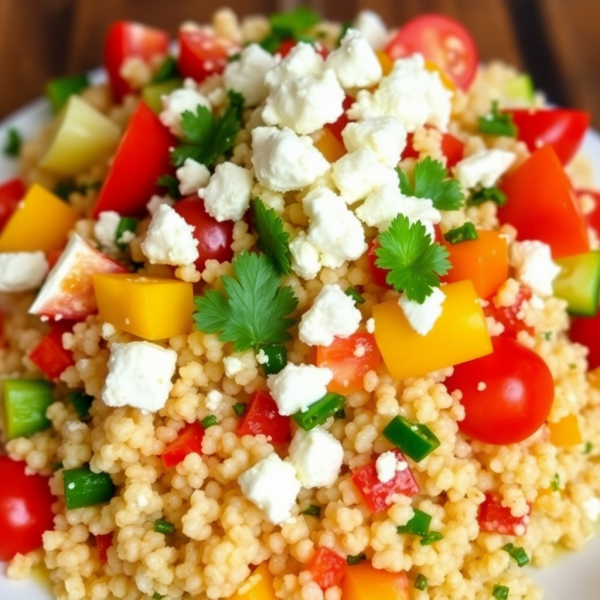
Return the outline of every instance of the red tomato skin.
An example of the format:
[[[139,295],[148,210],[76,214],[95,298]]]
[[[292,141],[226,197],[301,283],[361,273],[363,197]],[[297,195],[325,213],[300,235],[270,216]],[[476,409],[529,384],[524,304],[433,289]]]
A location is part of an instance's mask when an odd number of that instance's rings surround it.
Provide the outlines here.
[[[210,75],[222,73],[230,56],[241,50],[240,46],[205,29],[193,29],[181,28],[178,35],[180,50],[178,62],[179,71],[184,78],[190,77],[199,83]]]
[[[578,198],[583,195],[587,195],[592,196],[595,202],[595,206],[593,211],[585,215],[585,219],[588,226],[594,229],[597,235],[600,235],[600,192],[593,190],[577,190],[576,194]]]
[[[456,86],[464,90],[468,89],[476,74],[479,61],[477,49],[473,38],[463,25],[446,15],[430,13],[418,16],[405,23],[388,43],[385,49],[386,53],[394,60],[408,56],[418,52],[437,66],[451,79]],[[451,48],[447,43],[450,39],[453,43]]]
[[[580,344],[588,348],[589,352],[587,358],[589,370],[593,370],[600,366],[600,311],[593,317],[572,317],[569,332],[569,336],[572,341]]]
[[[528,148],[532,152],[544,145],[549,145],[553,147],[561,164],[566,165],[574,157],[582,142],[590,122],[590,114],[584,111],[560,108],[538,109],[524,108],[520,109],[509,109],[502,111],[511,115],[514,123],[518,129],[518,139],[526,143]]]
[[[247,410],[240,420],[237,431],[237,436],[252,435],[264,435],[271,438],[271,442],[275,444],[280,444],[289,440],[291,436],[291,422],[290,418],[279,414],[277,405],[273,399],[267,392],[258,390],[254,392],[248,404]]]
[[[347,563],[346,559],[327,547],[319,546],[313,556],[307,565],[307,570],[311,573],[313,581],[324,590],[339,584],[345,575],[347,568]]]
[[[9,561],[18,553],[26,553],[42,547],[42,535],[45,531],[53,529],[53,515],[51,506],[55,499],[49,489],[49,478],[38,474],[30,475],[25,474],[26,463],[14,461],[7,456],[0,456],[0,519],[0,561]]]
[[[104,47],[104,65],[107,71],[113,98],[119,103],[126,94],[133,92],[130,85],[120,74],[120,70],[125,61],[130,58],[138,57],[146,61],[157,55],[167,55],[170,37],[167,31],[154,28],[135,22],[125,21],[116,21],[109,28],[106,35]]]
[[[196,267],[200,272],[204,269],[206,261],[212,259],[222,262],[231,261],[233,257],[233,251],[231,247],[233,240],[233,221],[227,221],[219,222],[206,212],[203,201],[196,196],[189,196],[177,202],[174,206],[175,211],[190,225],[195,228],[193,234],[198,243],[199,257],[196,262]]]
[[[62,337],[64,333],[71,330],[71,325],[60,321],[53,325],[51,330],[30,353],[29,357],[48,378],[52,379],[56,379],[70,366],[74,365],[73,355],[71,351],[63,348],[62,343]]]
[[[523,302],[530,300],[532,296],[532,292],[529,288],[521,287],[517,295],[516,301],[511,305],[507,307],[499,307],[494,304],[493,300],[489,301],[488,305],[484,307],[484,311],[485,315],[493,318],[504,326],[504,330],[501,335],[516,339],[522,330],[532,335],[534,334],[534,329],[526,324],[523,320],[517,317],[522,309]]]
[[[513,225],[517,230],[518,240],[540,240],[550,245],[554,259],[589,252],[589,244],[585,219],[568,179],[560,163],[552,146],[547,145],[533,152],[527,160],[515,170],[506,176],[500,187],[507,196],[507,203],[498,209],[498,218],[502,224],[507,223]]]
[[[17,177],[0,184],[0,231],[2,230],[21,200],[25,196],[26,188],[22,180]]]
[[[380,245],[376,238],[369,246],[367,256],[372,282],[387,289],[394,289],[391,285],[387,283],[386,278],[389,271],[381,268],[376,265],[377,256],[375,251]]]
[[[525,535],[530,519],[531,505],[529,505],[529,512],[525,515],[521,517],[514,517],[511,513],[510,508],[502,506],[500,494],[486,494],[484,502],[479,506],[478,515],[478,520],[480,531],[485,532],[519,536]]]
[[[92,213],[93,218],[98,218],[100,212],[113,210],[123,216],[136,217],[144,216],[146,212],[146,205],[153,194],[161,192],[156,182],[159,177],[174,172],[170,160],[170,148],[177,144],[176,138],[163,126],[158,117],[144,102],[140,102],[135,111],[117,149],[114,159],[100,192]]]
[[[455,366],[453,375],[445,381],[448,391],[461,390],[463,395],[461,402],[465,409],[465,419],[457,423],[461,432],[484,443],[503,445],[521,442],[537,431],[545,422],[550,412],[554,397],[554,384],[551,372],[541,357],[515,340],[504,336],[492,338],[494,350],[492,354]],[[486,385],[484,389],[478,389],[482,383]]]
[[[102,534],[94,536],[99,559],[101,564],[105,564],[107,561],[107,557],[108,549],[112,546],[113,534],[109,533],[110,534]]]
[[[354,471],[351,477],[353,483],[361,493],[368,508],[375,514],[384,510],[393,504],[393,496],[396,494],[403,494],[410,497],[419,492],[419,487],[412,472],[408,467],[402,471],[397,471],[395,477],[387,483],[382,483],[378,478],[375,460]],[[394,451],[398,460],[404,460],[404,457],[400,451],[396,449]]]
[[[185,425],[178,433],[178,437],[167,445],[162,454],[163,463],[167,469],[175,466],[184,460],[187,455],[193,452],[200,454],[202,453],[202,440],[206,431],[198,421],[193,423]]]
[[[443,133],[442,136],[441,148],[443,153],[446,158],[446,168],[449,169],[455,166],[464,157],[464,148],[465,144],[460,140],[451,134],[447,133]],[[419,159],[419,152],[416,151],[413,146],[414,133],[408,133],[407,138],[406,145],[401,155],[401,159],[412,158]]]

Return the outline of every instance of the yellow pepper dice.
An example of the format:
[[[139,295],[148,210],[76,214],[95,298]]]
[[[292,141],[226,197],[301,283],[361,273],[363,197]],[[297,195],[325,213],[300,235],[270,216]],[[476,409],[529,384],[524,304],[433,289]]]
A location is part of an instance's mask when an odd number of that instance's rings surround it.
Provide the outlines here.
[[[425,60],[425,69],[431,72],[438,72],[441,81],[445,88],[452,92],[456,91],[456,86],[452,80],[448,76],[437,64],[429,60]]]
[[[380,50],[376,51],[376,55],[379,62],[382,68],[383,76],[389,75],[393,69],[394,62],[386,52]]]
[[[576,445],[582,443],[582,437],[577,416],[574,414],[570,414],[557,422],[549,422],[548,426],[550,434],[550,442],[557,447],[564,447]]]
[[[69,232],[74,226],[79,217],[78,213],[70,206],[59,198],[38,184],[33,184],[0,234],[0,252],[27,252],[40,251],[47,252],[64,247]]]
[[[236,593],[231,596],[229,600],[277,600],[274,590],[273,577],[269,570],[266,562],[262,562],[255,570],[245,582],[241,586]]]
[[[446,285],[441,288],[446,296],[441,315],[430,332],[423,337],[412,329],[396,299],[373,306],[373,315],[375,322],[375,338],[389,372],[396,379],[421,376],[427,373],[471,360],[492,353],[492,344],[487,330],[485,317],[473,285],[471,281],[462,281]]]
[[[118,328],[148,340],[157,340],[188,333],[192,330],[192,316],[194,309],[192,284],[174,279],[151,277],[135,274],[122,273],[118,274],[97,274],[93,276],[94,287],[100,318]]]
[[[326,125],[321,136],[314,144],[315,148],[320,151],[327,160],[331,163],[335,162],[347,153],[344,146]]]

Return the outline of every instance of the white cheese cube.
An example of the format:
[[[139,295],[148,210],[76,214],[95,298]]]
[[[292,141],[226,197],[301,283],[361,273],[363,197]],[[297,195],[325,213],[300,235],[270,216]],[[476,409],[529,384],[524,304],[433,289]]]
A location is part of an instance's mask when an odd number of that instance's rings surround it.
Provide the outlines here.
[[[317,77],[321,76],[324,70],[324,61],[321,55],[317,52],[312,44],[302,42],[298,42],[282,61],[267,72],[264,77],[264,81],[269,88],[274,89],[278,87],[285,81],[302,77]]]
[[[235,221],[241,220],[249,207],[253,182],[252,171],[230,162],[225,162],[217,166],[214,173],[210,179],[208,186],[199,190],[197,195],[204,199],[204,205],[207,213],[219,222],[228,220]]]
[[[36,252],[28,252],[0,253],[0,292],[20,292],[32,290],[38,288],[42,283],[48,271],[48,264],[44,252],[38,251]]]
[[[176,175],[179,182],[179,191],[183,196],[197,193],[198,189],[207,186],[210,179],[210,172],[206,166],[188,157],[181,167],[176,170]]]
[[[362,33],[374,50],[379,50],[383,49],[387,42],[389,34],[386,26],[380,15],[373,11],[369,10],[363,10],[358,13],[354,23],[354,28]]]
[[[433,288],[432,292],[425,300],[422,304],[416,302],[408,299],[405,294],[401,295],[398,302],[403,311],[406,318],[413,329],[420,335],[425,336],[431,330],[442,313],[442,305],[446,298],[446,296],[440,288]]]
[[[529,288],[541,297],[553,295],[553,282],[560,272],[560,268],[552,259],[550,246],[540,241],[534,240],[527,240],[520,242],[516,242],[512,245],[510,253],[510,261],[516,272],[516,279]]]
[[[291,262],[292,270],[301,277],[307,280],[314,279],[320,271],[322,266],[319,259],[319,252],[315,247],[308,239],[305,232],[300,232],[297,237],[290,242],[289,247],[292,259]]]
[[[116,250],[116,234],[121,218],[121,217],[116,211],[103,211],[98,215],[98,219],[94,225],[94,236],[102,248],[109,250]]]
[[[357,122],[350,122],[344,129],[342,133],[344,144],[348,152],[354,152],[363,148],[370,148],[376,155],[379,161],[385,165],[392,168],[396,167],[406,144],[407,133],[402,124],[394,117],[379,117]]]
[[[173,134],[178,137],[182,137],[183,134],[180,123],[182,114],[187,111],[196,114],[198,106],[204,106],[210,110],[211,107],[208,98],[193,89],[182,88],[174,91],[168,95],[162,96],[163,109],[159,116],[161,123],[170,129]]]
[[[497,149],[485,149],[479,151],[460,161],[454,168],[455,175],[463,186],[470,189],[482,186],[487,188],[492,187],[496,184],[498,180],[510,167],[516,159],[515,153],[508,151]]]

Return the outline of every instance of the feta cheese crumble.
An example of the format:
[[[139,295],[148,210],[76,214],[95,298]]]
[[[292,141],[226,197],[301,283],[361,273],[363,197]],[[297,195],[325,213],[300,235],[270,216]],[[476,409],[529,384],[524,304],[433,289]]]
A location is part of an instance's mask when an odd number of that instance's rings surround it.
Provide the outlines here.
[[[376,468],[378,480],[382,483],[387,483],[393,479],[398,471],[405,471],[408,467],[408,463],[398,458],[393,451],[387,451],[378,456],[376,463]]]
[[[302,42],[297,43],[282,61],[267,72],[264,77],[265,84],[271,89],[275,89],[281,85],[285,81],[302,77],[317,77],[321,76],[324,70],[324,61],[321,55],[317,52],[312,44]]]
[[[387,42],[389,34],[386,26],[380,15],[373,11],[369,10],[361,10],[358,14],[354,22],[354,28],[362,33],[374,50],[379,50],[383,49]]]
[[[291,264],[292,270],[301,277],[307,280],[315,279],[322,267],[319,257],[319,252],[308,239],[305,232],[301,232],[289,243],[289,249],[292,257]]]
[[[182,88],[176,90],[169,94],[162,96],[162,101],[163,109],[159,116],[160,121],[164,125],[177,137],[182,137],[183,134],[180,123],[182,114],[187,111],[196,113],[198,106],[204,106],[210,110],[211,107],[208,98],[193,89]]]
[[[175,373],[177,358],[177,352],[169,348],[164,348],[156,344],[144,341],[123,343],[114,343],[111,347],[110,357],[108,363],[108,374],[100,395],[107,406],[116,407],[128,406],[149,412],[155,412],[163,408],[167,401],[172,387],[171,379]]]
[[[171,197],[167,196],[153,195],[150,199],[146,206],[148,212],[151,216],[155,214],[158,210],[161,205],[173,206],[175,202]]]
[[[356,332],[363,316],[356,307],[353,299],[344,293],[340,286],[336,284],[326,284],[322,288],[311,307],[301,317],[298,331],[300,340],[311,346],[328,346],[332,344],[335,338],[346,338]]]
[[[463,187],[470,189],[480,186],[485,187],[493,187],[501,176],[509,169],[516,159],[515,153],[508,151],[497,149],[483,149],[460,161],[454,168],[454,174]]]
[[[375,331],[376,326],[375,319],[371,317],[367,320],[366,324],[366,328],[368,333],[373,334]]]
[[[327,394],[327,384],[333,379],[333,374],[330,369],[303,364],[299,365],[288,363],[277,375],[268,375],[267,384],[282,416],[288,416],[300,411],[304,411],[315,402]]]
[[[435,287],[430,295],[425,299],[424,303],[420,304],[407,298],[405,294],[400,295],[398,302],[403,311],[406,318],[410,325],[418,334],[423,336],[429,333],[442,313],[442,305],[446,298],[446,296],[440,288]]]
[[[243,364],[241,360],[236,357],[231,356],[223,358],[223,362],[225,371],[225,375],[230,378],[233,378],[241,372],[243,368]]]
[[[219,222],[228,220],[240,221],[249,207],[253,182],[253,176],[250,170],[230,162],[225,162],[217,166],[207,187],[201,188],[198,192],[199,197],[203,199],[206,212]]]
[[[206,395],[205,400],[205,405],[208,410],[213,411],[217,410],[223,398],[223,394],[218,390],[213,389],[209,391]]]
[[[32,290],[38,288],[42,283],[48,271],[48,263],[44,253],[40,251],[34,252],[18,252],[0,253],[0,292],[20,292]]]
[[[389,167],[393,168],[397,166],[402,152],[405,148],[407,133],[401,123],[394,117],[379,117],[357,122],[350,122],[344,129],[342,133],[345,148],[351,153],[364,148],[369,148],[374,152],[380,162]]]
[[[198,242],[193,235],[195,228],[191,226],[172,208],[166,204],[162,204],[153,216],[145,238],[141,245],[142,251],[152,264],[187,265],[195,262],[199,256],[197,247]]]
[[[553,282],[560,272],[560,268],[552,259],[550,246],[540,241],[534,240],[527,240],[520,242],[514,242],[511,248],[510,261],[516,272],[516,278],[523,284],[531,288],[532,291],[542,297],[552,295],[553,291]]]
[[[98,215],[98,219],[94,224],[94,235],[101,248],[114,251],[116,248],[116,234],[121,218],[121,216],[115,211],[103,211]]]
[[[176,175],[179,182],[179,191],[183,196],[197,193],[198,189],[207,186],[210,179],[210,172],[206,166],[188,157],[181,167],[176,170]]]

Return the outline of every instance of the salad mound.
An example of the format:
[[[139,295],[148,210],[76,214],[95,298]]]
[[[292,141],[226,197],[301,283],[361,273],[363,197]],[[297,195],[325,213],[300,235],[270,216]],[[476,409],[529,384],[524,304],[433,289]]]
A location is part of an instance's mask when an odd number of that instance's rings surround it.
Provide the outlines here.
[[[220,598],[275,600],[542,599],[523,567],[549,565],[558,547],[580,550],[600,518],[600,387],[598,214],[590,167],[577,153],[590,121],[585,112],[547,107],[528,76],[499,63],[480,67],[475,44],[462,25],[442,15],[422,15],[391,31],[370,11],[361,12],[351,26],[327,22],[307,8],[241,21],[227,9],[216,12],[210,26],[187,22],[180,27],[176,56],[167,32],[130,22],[118,21],[107,32],[104,56],[107,84],[91,85],[85,75],[51,81],[46,89],[55,117],[34,139],[24,140],[12,129],[7,150],[20,160],[20,176],[0,185],[0,264],[2,435],[0,506],[22,505],[23,519],[0,510],[0,560],[9,561],[8,577],[28,577],[35,565],[47,566],[56,600]]]

